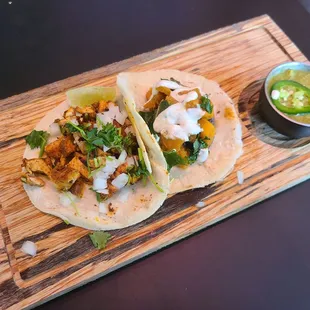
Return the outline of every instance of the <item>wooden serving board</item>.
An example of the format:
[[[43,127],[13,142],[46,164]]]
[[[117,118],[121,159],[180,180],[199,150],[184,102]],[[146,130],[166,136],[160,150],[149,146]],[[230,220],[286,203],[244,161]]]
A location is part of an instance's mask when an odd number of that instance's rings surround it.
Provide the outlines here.
[[[259,106],[257,102],[263,79],[271,68],[285,61],[308,61],[305,57],[281,30],[267,15],[259,17],[211,32],[70,78],[0,101],[0,204],[0,309],[18,309],[39,304],[104,275],[225,218],[307,179],[310,174],[310,152],[309,140],[291,140],[275,132],[264,123],[257,112]],[[217,81],[233,100],[239,113],[243,129],[244,154],[238,161],[234,171],[222,182],[206,188],[189,191],[169,198],[156,214],[144,222],[125,229],[112,231],[112,239],[105,250],[99,251],[92,246],[87,230],[67,225],[59,219],[42,213],[32,206],[19,180],[22,155],[25,147],[24,138],[42,117],[65,98],[65,89],[83,85],[115,85],[116,74],[122,71],[142,71],[161,68],[172,68],[196,73]],[[26,239],[35,242],[38,248],[38,254],[33,258],[22,253],[20,247]],[[236,173],[239,169],[244,172],[245,181],[242,185],[238,185]],[[203,199],[205,207],[199,208],[194,205]]]

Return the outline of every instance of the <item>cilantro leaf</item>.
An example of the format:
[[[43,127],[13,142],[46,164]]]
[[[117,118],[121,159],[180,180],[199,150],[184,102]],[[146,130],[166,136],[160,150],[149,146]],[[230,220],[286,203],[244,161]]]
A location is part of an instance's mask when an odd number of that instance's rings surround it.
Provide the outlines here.
[[[200,107],[204,110],[210,114],[211,114],[213,110],[213,106],[209,98],[208,99],[208,95],[203,95],[205,96],[201,96],[201,100]]]
[[[103,249],[105,248],[107,243],[110,239],[111,238],[111,234],[108,233],[103,231],[94,231],[93,233],[89,234],[89,236],[94,246],[98,249]]]
[[[108,123],[104,125],[103,125],[101,130],[97,132],[97,138],[98,138],[102,139],[102,143],[103,142],[101,146],[104,145],[111,148],[116,148],[120,150],[122,149],[123,143],[123,138],[119,129],[120,128],[115,127],[112,123]]]
[[[40,150],[39,157],[42,157],[49,135],[49,133],[45,131],[39,131],[33,130],[25,139],[27,143],[30,147],[32,149],[40,147]]]
[[[177,150],[173,150],[169,151],[164,151],[163,154],[165,157],[168,167],[168,171],[170,171],[173,166],[180,165],[184,165],[188,164],[188,159],[186,158],[181,157],[176,151]]]
[[[136,138],[134,134],[130,132],[127,136],[123,138],[123,146],[125,150],[129,156],[135,155],[137,154],[138,144]]]

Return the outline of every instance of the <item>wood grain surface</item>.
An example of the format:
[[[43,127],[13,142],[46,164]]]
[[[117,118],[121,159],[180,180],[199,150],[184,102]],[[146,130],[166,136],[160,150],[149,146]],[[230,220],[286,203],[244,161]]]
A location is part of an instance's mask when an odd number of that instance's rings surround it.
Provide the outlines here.
[[[270,69],[280,63],[293,60],[300,61],[308,61],[305,57],[289,39],[267,15],[256,18],[211,32],[73,77],[0,101],[0,204],[0,309],[19,309],[39,304],[104,275],[123,266],[251,206],[256,203],[307,179],[310,173],[309,139],[289,139],[275,132],[260,118],[258,96],[264,78]],[[66,224],[59,219],[42,213],[32,206],[19,180],[21,169],[21,160],[25,145],[24,138],[47,112],[64,100],[66,90],[73,87],[85,85],[115,85],[116,74],[122,71],[142,71],[160,68],[172,68],[200,74],[217,81],[233,100],[239,112],[243,131],[244,153],[238,162],[234,170],[224,181],[205,188],[188,191],[169,198],[161,208],[150,218],[143,222],[128,228],[112,231],[112,239],[105,250],[99,251],[92,246],[87,230]],[[26,239],[35,242],[38,248],[38,254],[33,258],[22,253],[20,247]],[[239,186],[236,176],[237,170],[242,170],[246,181]],[[199,208],[194,205],[203,200],[206,206]]]

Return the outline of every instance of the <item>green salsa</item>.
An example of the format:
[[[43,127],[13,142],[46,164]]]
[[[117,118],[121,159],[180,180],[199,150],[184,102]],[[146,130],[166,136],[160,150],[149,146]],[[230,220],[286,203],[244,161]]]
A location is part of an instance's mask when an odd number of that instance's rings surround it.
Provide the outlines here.
[[[296,121],[307,124],[310,124],[310,99],[309,95],[310,89],[310,71],[293,70],[289,69],[273,77],[270,81],[268,87],[273,102],[277,108],[281,111],[288,117]]]

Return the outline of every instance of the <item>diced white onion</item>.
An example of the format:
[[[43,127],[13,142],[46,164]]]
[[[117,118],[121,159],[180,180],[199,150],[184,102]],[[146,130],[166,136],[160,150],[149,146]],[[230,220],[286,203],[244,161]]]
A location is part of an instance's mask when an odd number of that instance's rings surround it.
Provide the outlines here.
[[[103,151],[106,152],[110,149],[110,148],[104,145],[103,146]]]
[[[205,206],[205,203],[201,201],[200,201],[195,205],[200,208]]]
[[[113,120],[115,120],[121,125],[123,125],[128,115],[127,114],[125,110],[124,111],[120,111],[119,107],[113,104],[114,103],[109,103],[108,110],[109,108],[109,110],[102,113],[98,113],[97,116],[101,121],[103,124],[112,123],[113,123]]]
[[[208,148],[205,148],[200,150],[197,158],[197,162],[199,163],[203,163],[207,160],[208,156],[209,153]]]
[[[271,98],[275,100],[279,99],[280,95],[280,92],[277,90],[273,90],[271,93]]]
[[[96,190],[96,192],[103,194],[108,194],[109,193],[108,189],[99,189],[101,190]]]
[[[35,256],[37,252],[37,247],[35,243],[31,241],[25,241],[22,246],[20,250],[26,254],[33,256]]]
[[[96,191],[101,190],[107,188],[107,179],[103,178],[94,178],[93,185],[93,189]]]
[[[49,127],[49,131],[51,136],[54,137],[60,136],[61,134],[60,128],[58,124],[56,123],[52,123]]]
[[[106,213],[107,212],[107,208],[106,203],[102,202],[100,202],[99,205],[99,212],[102,213]]]
[[[118,159],[119,163],[122,164],[124,163],[127,157],[127,152],[124,150],[123,150],[120,155]]]
[[[244,180],[244,175],[242,171],[237,171],[237,176],[238,182],[239,184],[243,184]]]
[[[128,182],[129,177],[128,176],[127,174],[123,173],[119,175],[112,181],[112,185],[118,188],[119,189],[123,188]]]
[[[79,124],[80,123],[76,120],[78,119],[72,119],[69,121],[73,124],[78,126]]]

